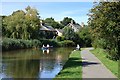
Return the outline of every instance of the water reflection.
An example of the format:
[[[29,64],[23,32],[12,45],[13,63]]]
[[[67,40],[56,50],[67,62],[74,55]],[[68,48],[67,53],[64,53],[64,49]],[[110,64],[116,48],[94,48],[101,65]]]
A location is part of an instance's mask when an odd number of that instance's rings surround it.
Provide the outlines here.
[[[45,53],[49,54],[50,50],[48,49],[46,50],[42,50],[44,55],[44,53]]]
[[[42,54],[44,53],[40,50],[20,50],[16,51],[4,52],[2,58],[2,72],[0,73],[0,77],[11,78],[54,78],[57,73],[62,69],[62,67],[67,59],[68,59],[69,54],[72,50],[72,48],[61,48],[57,49],[51,49],[49,52],[49,54]]]

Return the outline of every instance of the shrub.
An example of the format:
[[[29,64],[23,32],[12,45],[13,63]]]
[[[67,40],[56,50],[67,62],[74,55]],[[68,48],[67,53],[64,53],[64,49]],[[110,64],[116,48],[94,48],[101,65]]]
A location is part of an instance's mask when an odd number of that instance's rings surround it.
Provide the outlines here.
[[[55,41],[57,40],[49,39],[41,39],[40,41],[42,46],[44,44],[45,45],[49,44],[51,46],[55,47],[59,47],[60,46],[58,42]]]
[[[32,46],[37,47],[42,46],[41,42],[39,40],[35,39],[33,40],[32,41]]]
[[[59,46],[64,47],[71,47],[75,46],[75,43],[73,41],[69,40],[65,40],[58,43],[61,45]]]
[[[65,37],[63,36],[57,36],[56,39],[58,41],[64,41],[65,39]]]
[[[28,48],[37,47],[41,46],[41,42],[38,40],[29,40],[15,39],[7,38],[3,38],[2,43],[2,50],[5,51],[11,50],[20,49]]]
[[[118,52],[116,48],[113,48],[110,50],[107,49],[108,53],[106,57],[112,60],[116,60],[115,61],[119,60],[119,55],[117,54]]]

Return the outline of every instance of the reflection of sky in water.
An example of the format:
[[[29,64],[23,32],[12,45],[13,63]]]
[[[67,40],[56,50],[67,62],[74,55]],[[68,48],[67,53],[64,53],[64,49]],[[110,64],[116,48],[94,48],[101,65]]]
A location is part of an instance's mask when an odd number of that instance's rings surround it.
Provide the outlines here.
[[[0,76],[0,80],[2,80],[2,78],[11,78],[9,75],[5,74],[5,71],[7,67],[6,68],[7,64],[2,64],[1,68],[0,69],[1,69]]]
[[[2,78],[12,78],[4,73],[0,73],[0,80],[2,80]]]
[[[0,72],[0,79],[3,78],[54,78],[59,72],[62,68],[64,64],[68,58],[69,54],[72,50],[73,49],[65,50],[65,48],[58,48],[60,49],[56,49],[52,51],[48,54],[43,54],[43,52],[39,50],[25,50],[13,51],[5,53],[4,54],[2,58],[3,59],[2,64],[3,62],[2,67],[2,72]]]
[[[62,68],[62,65],[59,63],[55,63],[53,67],[52,68],[54,69],[50,70],[46,69],[48,68],[43,68],[43,70],[40,70],[39,77],[42,78],[54,78],[59,72]],[[41,69],[41,68],[40,67],[40,69]],[[54,74],[54,75],[53,76],[53,74]]]

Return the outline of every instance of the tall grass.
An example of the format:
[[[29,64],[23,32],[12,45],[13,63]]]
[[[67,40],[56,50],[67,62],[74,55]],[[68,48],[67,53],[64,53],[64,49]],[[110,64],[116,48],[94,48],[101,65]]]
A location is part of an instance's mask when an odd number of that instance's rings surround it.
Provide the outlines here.
[[[19,49],[30,48],[37,47],[41,46],[41,42],[37,40],[33,39],[35,40],[29,40],[15,39],[7,38],[3,38],[1,43],[2,49],[2,51],[14,50]]]

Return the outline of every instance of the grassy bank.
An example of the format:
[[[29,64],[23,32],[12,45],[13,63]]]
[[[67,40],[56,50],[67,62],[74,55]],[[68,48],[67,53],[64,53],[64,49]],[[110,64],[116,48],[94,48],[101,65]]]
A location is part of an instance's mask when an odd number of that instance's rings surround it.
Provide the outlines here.
[[[82,63],[81,60],[80,51],[73,51],[70,55],[68,60],[61,71],[56,77],[55,79],[57,80],[58,78],[62,79],[60,78],[67,78],[64,80],[71,78],[72,78],[72,80],[75,78],[77,78],[77,80],[82,78],[82,65],[81,67]]]
[[[106,54],[107,52],[102,49],[98,48],[95,49],[90,51],[97,57],[98,57],[99,61],[100,59],[102,63],[115,75],[118,76],[118,61],[114,61],[107,58],[106,59]]]

